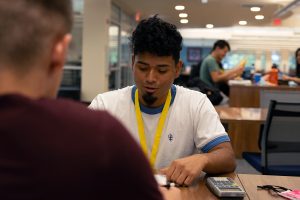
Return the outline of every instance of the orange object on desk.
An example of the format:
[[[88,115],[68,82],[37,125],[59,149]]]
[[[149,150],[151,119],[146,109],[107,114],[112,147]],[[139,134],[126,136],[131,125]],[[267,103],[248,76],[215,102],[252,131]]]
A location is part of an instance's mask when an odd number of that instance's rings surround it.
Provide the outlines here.
[[[269,82],[274,84],[277,85],[278,85],[278,69],[273,68],[273,70],[272,68],[269,74]]]

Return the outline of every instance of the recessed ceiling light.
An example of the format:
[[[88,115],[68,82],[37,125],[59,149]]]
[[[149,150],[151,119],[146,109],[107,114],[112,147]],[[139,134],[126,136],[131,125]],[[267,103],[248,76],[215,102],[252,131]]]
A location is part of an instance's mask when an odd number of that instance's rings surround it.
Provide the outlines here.
[[[257,15],[256,14],[255,19],[260,20],[264,19],[264,16],[262,15]]]
[[[256,7],[252,7],[249,9],[253,12],[258,12],[262,9],[260,7],[254,6]]]
[[[201,0],[201,3],[205,4],[208,3],[208,0]]]
[[[186,24],[188,23],[188,19],[182,19],[181,18],[180,23],[185,24]]]
[[[180,13],[179,16],[180,18],[184,18],[188,17],[188,14],[186,13]]]
[[[247,25],[247,21],[242,20],[238,22],[240,23],[238,24],[243,25]]]
[[[214,27],[214,25],[212,24],[206,24],[206,28],[209,28],[210,29]]]
[[[178,6],[175,6],[175,10],[184,10],[185,8],[185,6],[180,5],[176,5]]]

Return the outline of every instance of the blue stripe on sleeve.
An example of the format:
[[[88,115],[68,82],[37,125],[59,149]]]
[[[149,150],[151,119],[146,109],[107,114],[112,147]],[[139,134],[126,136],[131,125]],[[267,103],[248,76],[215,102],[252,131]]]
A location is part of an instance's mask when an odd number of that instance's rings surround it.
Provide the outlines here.
[[[203,147],[201,148],[202,152],[206,153],[219,144],[225,142],[230,142],[230,138],[226,135],[225,135],[218,137],[208,143]]]

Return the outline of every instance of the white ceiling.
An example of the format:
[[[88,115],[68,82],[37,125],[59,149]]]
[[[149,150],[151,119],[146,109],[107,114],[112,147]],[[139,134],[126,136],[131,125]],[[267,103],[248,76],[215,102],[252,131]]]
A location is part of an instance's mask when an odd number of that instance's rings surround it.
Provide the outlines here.
[[[273,26],[273,21],[276,16],[274,16],[275,12],[283,8],[294,1],[292,0],[208,0],[208,3],[204,4],[203,5],[202,0],[111,0],[117,5],[121,7],[128,13],[133,15],[139,12],[142,18],[144,18],[154,14],[159,14],[160,17],[174,24],[179,28],[204,28],[206,24],[210,23],[217,27],[222,27],[237,26],[240,20],[245,20],[248,22],[248,26]],[[188,16],[189,24],[179,24],[180,19],[178,15],[181,11],[177,11],[173,8],[178,4],[186,6],[185,12],[190,16]],[[280,18],[285,21],[299,12],[299,8],[291,10]],[[256,5],[262,8],[260,12],[255,13],[250,11],[250,7]],[[257,14],[261,14],[265,16],[265,20],[257,20],[253,17]],[[288,26],[293,26],[293,23],[288,22]]]

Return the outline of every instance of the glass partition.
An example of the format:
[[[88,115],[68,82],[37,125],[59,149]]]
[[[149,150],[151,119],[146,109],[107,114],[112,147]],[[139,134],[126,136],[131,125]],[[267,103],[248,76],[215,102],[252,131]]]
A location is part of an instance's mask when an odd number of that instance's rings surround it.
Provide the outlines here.
[[[76,100],[80,100],[81,73],[82,61],[82,42],[83,20],[83,10],[84,0],[73,0],[73,13],[74,21],[72,31],[71,30],[72,36],[72,40],[70,44],[66,60],[66,63],[64,67],[63,76],[60,88],[58,93],[58,97],[69,98]]]

